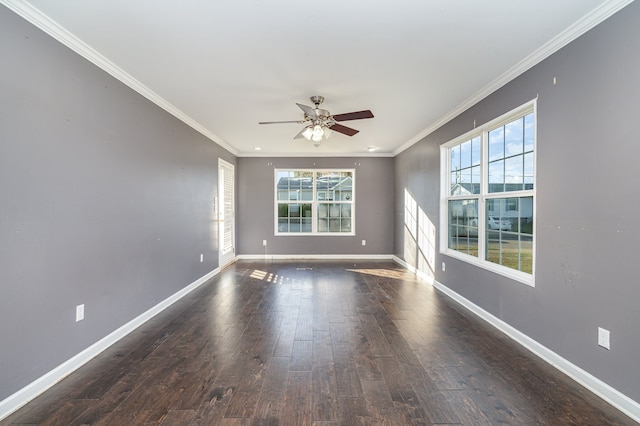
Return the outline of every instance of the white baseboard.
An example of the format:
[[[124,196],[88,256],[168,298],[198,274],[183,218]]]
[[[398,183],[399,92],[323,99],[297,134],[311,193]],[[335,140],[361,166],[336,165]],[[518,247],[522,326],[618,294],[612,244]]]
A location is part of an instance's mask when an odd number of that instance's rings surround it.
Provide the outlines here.
[[[504,333],[530,351],[592,392],[636,421],[640,423],[640,404],[589,373],[539,343],[493,315],[439,282],[431,278],[431,284],[437,289],[460,304],[473,313]],[[402,260],[394,258],[396,262],[405,265]]]
[[[41,394],[115,343],[158,314],[219,273],[221,268],[217,268],[169,297],[142,314],[122,326],[84,350],[0,402],[0,420],[5,418]]]
[[[416,276],[424,281],[430,285],[434,285],[434,278],[428,275],[414,267],[410,265],[400,258],[394,255],[392,258],[392,260],[411,272],[416,274]]]
[[[290,254],[280,255],[265,254],[263,255],[239,255],[235,258],[238,260],[393,260],[393,255],[361,255],[355,254],[333,255],[314,255],[310,254],[306,255],[294,255]]]

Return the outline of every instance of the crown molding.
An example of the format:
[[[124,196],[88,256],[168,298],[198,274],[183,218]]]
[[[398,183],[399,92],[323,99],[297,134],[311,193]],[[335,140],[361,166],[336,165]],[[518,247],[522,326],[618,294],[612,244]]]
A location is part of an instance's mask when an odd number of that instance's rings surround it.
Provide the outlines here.
[[[238,151],[181,110],[163,98],[88,45],[54,21],[34,6],[23,0],[0,0],[0,4],[2,4],[21,17],[95,65],[177,118],[215,143],[237,156]]]
[[[421,132],[392,152],[396,156],[415,144],[454,118],[511,81],[547,58],[634,1],[635,0],[610,0],[603,3],[528,56],[487,85]]]
[[[393,153],[387,152],[371,153],[353,152],[331,153],[321,152],[323,153],[304,153],[300,152],[294,153],[282,153],[280,152],[276,153],[262,152],[258,153],[254,152],[239,152],[236,157],[253,158],[273,158],[275,157],[280,158],[291,157],[314,158],[337,157],[341,158],[356,157],[364,157],[369,158],[373,157],[384,158],[391,158],[395,156]]]

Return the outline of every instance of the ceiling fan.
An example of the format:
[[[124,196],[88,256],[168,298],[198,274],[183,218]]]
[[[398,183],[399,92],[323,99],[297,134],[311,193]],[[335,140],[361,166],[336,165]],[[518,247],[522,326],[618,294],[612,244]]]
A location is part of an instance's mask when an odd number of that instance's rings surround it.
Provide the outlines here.
[[[313,141],[315,146],[318,146],[323,139],[327,139],[333,131],[349,136],[353,136],[360,131],[337,123],[339,122],[362,119],[373,118],[374,116],[370,110],[366,110],[354,112],[333,115],[327,110],[318,108],[324,100],[323,96],[313,96],[309,99],[314,103],[315,108],[296,103],[304,112],[304,120],[258,122],[258,124],[276,124],[287,123],[308,124],[293,138],[296,139],[304,137],[308,140]]]

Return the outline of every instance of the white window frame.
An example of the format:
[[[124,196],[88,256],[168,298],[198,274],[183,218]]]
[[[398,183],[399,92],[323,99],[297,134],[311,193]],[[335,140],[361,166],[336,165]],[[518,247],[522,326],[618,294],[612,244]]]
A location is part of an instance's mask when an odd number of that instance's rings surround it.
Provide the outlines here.
[[[356,177],[355,169],[341,168],[324,168],[320,169],[298,168],[278,168],[274,170],[274,236],[355,236],[355,221]],[[311,232],[280,232],[278,225],[278,204],[286,201],[284,200],[278,200],[278,172],[311,172],[313,177],[312,194],[312,200],[288,200],[295,201],[299,204],[312,204],[312,209],[311,220],[312,228]],[[318,172],[346,172],[351,173],[352,181],[351,200],[346,201],[342,200],[317,200],[317,189],[316,180]],[[349,204],[351,207],[351,228],[350,232],[322,232],[318,231],[318,219],[317,215],[318,209],[318,204],[325,204],[330,203]]]
[[[535,226],[537,222],[536,209],[537,143],[537,103],[535,99],[489,122],[446,143],[441,145],[441,172],[440,235],[439,247],[440,253],[472,264],[533,287],[535,286],[536,261],[536,235]],[[486,201],[490,199],[518,198],[521,197],[533,197],[533,209],[534,227],[532,235],[532,273],[530,274],[485,260],[486,246]],[[488,185],[488,133],[496,128],[511,122],[530,113],[534,113],[534,129],[533,144],[534,168],[533,189],[529,190],[490,193]],[[481,146],[480,161],[481,177],[480,194],[457,196],[450,195],[451,191],[450,181],[451,171],[450,148],[454,147],[481,135]],[[478,200],[478,257],[448,248],[449,236],[449,214],[448,205],[450,200],[467,200],[470,199]]]

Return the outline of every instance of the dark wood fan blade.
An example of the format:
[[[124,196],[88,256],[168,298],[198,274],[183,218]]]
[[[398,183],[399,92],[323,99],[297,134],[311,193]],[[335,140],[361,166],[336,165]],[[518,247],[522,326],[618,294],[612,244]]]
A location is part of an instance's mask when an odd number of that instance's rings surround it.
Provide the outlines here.
[[[292,121],[272,121],[260,122],[257,124],[272,124],[289,123],[293,123],[302,124],[306,122],[303,120],[294,120]]]
[[[333,115],[333,119],[336,121],[342,121],[355,120],[362,119],[373,118],[374,116],[370,110],[365,110],[361,111]]]
[[[350,136],[352,136],[358,133],[359,133],[359,131],[339,124],[334,124],[330,126],[330,129],[337,132]]]

